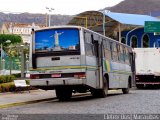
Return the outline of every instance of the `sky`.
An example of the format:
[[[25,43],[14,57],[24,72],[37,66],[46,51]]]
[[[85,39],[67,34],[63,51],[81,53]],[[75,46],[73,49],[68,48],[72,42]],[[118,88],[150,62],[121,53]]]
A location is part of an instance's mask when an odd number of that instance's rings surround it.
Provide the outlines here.
[[[75,15],[85,11],[94,10],[98,10],[102,9],[106,7],[110,7],[115,5],[119,3],[124,0],[0,0],[0,12],[4,12],[19,13],[27,12],[32,13],[48,13],[53,14],[70,15]],[[55,9],[50,12],[46,8],[46,7],[51,8]]]

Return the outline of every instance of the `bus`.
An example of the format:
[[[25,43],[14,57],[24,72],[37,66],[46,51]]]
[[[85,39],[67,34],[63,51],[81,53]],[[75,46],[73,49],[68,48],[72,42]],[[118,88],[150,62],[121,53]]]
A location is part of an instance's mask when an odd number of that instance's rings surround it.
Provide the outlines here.
[[[36,30],[32,30],[32,41],[30,45],[30,85],[44,90],[55,90],[57,98],[60,100],[67,100],[71,98],[73,93],[81,93],[90,92],[95,97],[103,97],[107,96],[109,90],[118,89],[122,89],[123,93],[125,94],[129,93],[129,89],[132,87],[132,83],[134,74],[134,56],[132,50],[132,48],[124,44],[95,32],[80,26],[69,26],[59,26],[49,27],[41,29]]]

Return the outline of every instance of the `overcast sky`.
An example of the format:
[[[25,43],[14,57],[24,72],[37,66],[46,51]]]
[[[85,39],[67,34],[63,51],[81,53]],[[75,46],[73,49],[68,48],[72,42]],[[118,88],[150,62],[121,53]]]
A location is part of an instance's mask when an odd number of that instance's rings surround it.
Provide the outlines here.
[[[48,13],[48,10],[47,12],[46,7],[53,8],[55,9],[52,12],[52,14],[72,15],[74,15],[85,11],[92,10],[98,10],[107,7],[113,6],[118,3],[124,0],[0,0],[0,12],[4,12],[8,11],[14,13],[14,12],[18,12],[23,13],[21,12],[39,13]]]

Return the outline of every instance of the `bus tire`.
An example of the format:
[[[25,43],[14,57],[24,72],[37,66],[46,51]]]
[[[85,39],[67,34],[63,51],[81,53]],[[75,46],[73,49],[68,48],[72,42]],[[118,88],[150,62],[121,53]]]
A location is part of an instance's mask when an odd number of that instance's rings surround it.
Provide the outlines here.
[[[108,94],[108,84],[109,84],[107,79],[106,78],[106,77],[103,78],[104,84],[103,82],[104,85],[102,91],[101,95],[102,93],[102,97],[106,97]]]
[[[60,102],[61,101],[66,101],[70,100],[70,99],[72,96],[72,89],[68,88],[57,88],[56,90],[55,88],[56,95]]]
[[[95,89],[92,91],[91,92],[91,93],[94,97],[103,98],[107,96],[108,94],[108,82],[106,78],[105,77],[103,78],[104,82],[103,89],[97,89],[99,90]]]
[[[128,80],[128,84],[127,88],[122,88],[123,95],[124,94],[128,94],[129,93],[130,85],[129,81]]]
[[[136,87],[139,89],[143,89],[144,88],[144,84],[136,84]]]

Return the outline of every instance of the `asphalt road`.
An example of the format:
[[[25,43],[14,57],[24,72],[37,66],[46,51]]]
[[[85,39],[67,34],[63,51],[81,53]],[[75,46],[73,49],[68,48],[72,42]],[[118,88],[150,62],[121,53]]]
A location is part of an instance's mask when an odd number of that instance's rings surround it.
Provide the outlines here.
[[[20,106],[12,107],[8,108],[0,109],[0,113],[3,115],[7,115],[13,114],[11,115],[21,114],[25,116],[24,114],[29,114],[35,115],[47,118],[49,116],[55,115],[57,114],[65,116],[65,114],[69,114],[71,115],[76,114],[80,114],[80,116],[76,116],[78,119],[83,114],[83,118],[86,115],[90,115],[91,119],[96,117],[95,115],[99,114],[100,116],[99,117],[104,119],[104,115],[109,114],[156,114],[160,113],[160,89],[148,89],[140,90],[134,89],[136,90],[131,90],[129,94],[122,94],[121,91],[116,93],[112,93],[110,94],[105,98],[93,98],[90,94],[86,94],[81,96],[75,96],[69,101],[65,102],[61,102],[56,99],[51,100],[38,103],[31,104]]]

